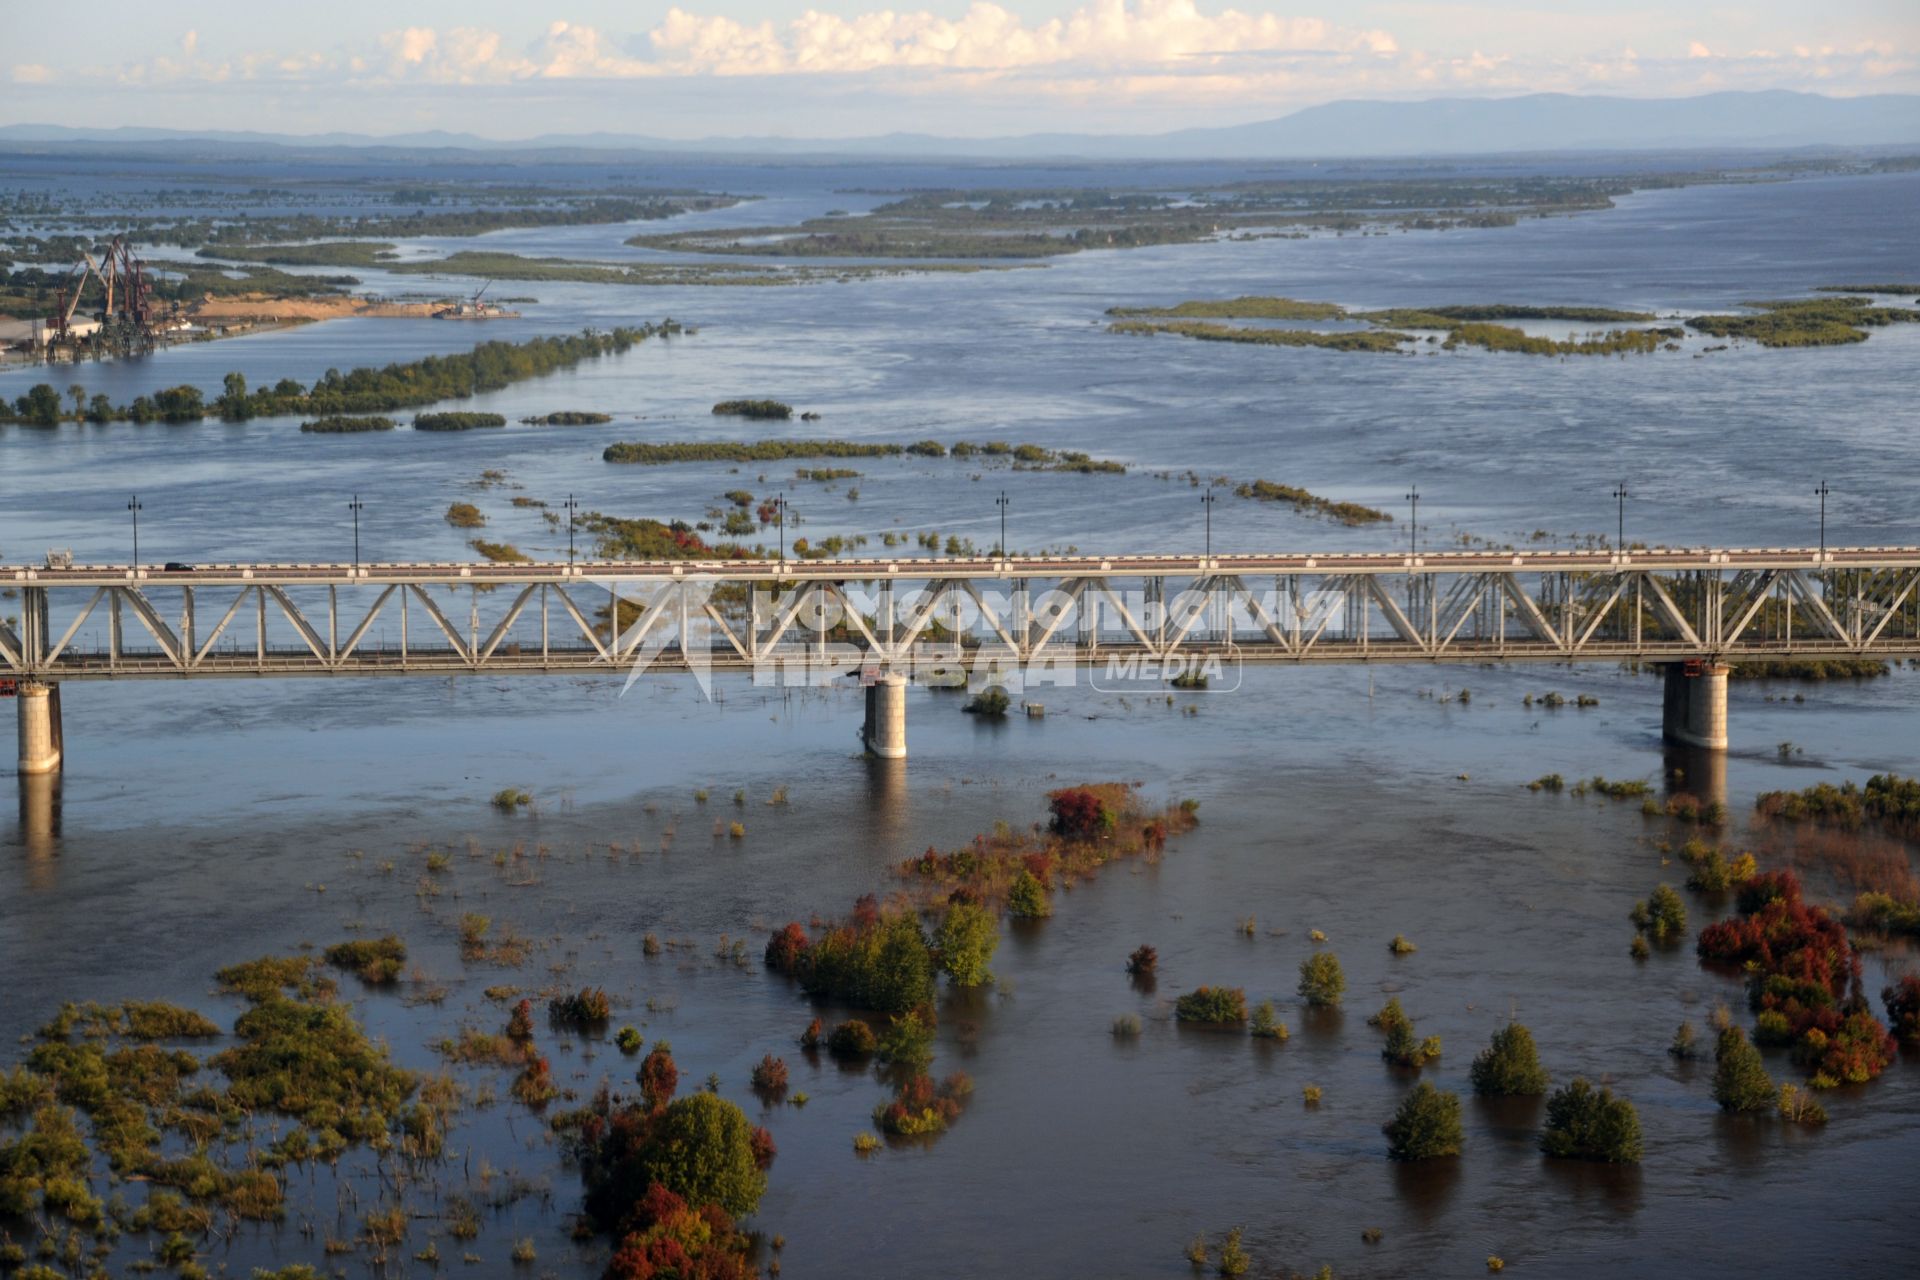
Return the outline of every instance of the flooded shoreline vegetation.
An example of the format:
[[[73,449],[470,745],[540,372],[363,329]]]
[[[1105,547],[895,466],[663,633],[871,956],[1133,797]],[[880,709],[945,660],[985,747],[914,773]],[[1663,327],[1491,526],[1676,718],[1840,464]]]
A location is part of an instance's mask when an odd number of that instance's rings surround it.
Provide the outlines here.
[[[303,433],[326,434],[347,434],[395,430],[397,424],[393,419],[382,416],[340,416],[336,415],[302,423],[299,429]]]
[[[1460,1154],[1464,1140],[1460,1100],[1456,1093],[1440,1090],[1424,1080],[1404,1097],[1395,1115],[1381,1129],[1388,1139],[1388,1156],[1393,1160],[1410,1162]]]
[[[449,505],[444,517],[446,523],[457,528],[477,528],[485,525],[487,519],[474,504],[462,501],[455,501]]]
[[[1867,341],[1870,328],[1920,321],[1920,310],[1873,305],[1869,297],[1837,296],[1822,298],[1755,301],[1742,304],[1753,314],[1702,315],[1687,319],[1687,326],[1718,338],[1749,338],[1764,347],[1782,348],[1842,345]]]
[[[1540,1148],[1548,1157],[1634,1165],[1642,1156],[1641,1128],[1634,1106],[1604,1086],[1596,1090],[1585,1078],[1576,1077],[1548,1098],[1546,1124],[1540,1136]]]
[[[503,415],[491,413],[467,412],[441,412],[416,415],[412,421],[413,429],[421,431],[462,431],[474,429],[504,427],[507,421]]]
[[[390,266],[397,256],[395,243],[375,241],[332,241],[300,244],[237,244],[199,250],[196,256],[279,266],[315,266],[372,269]]]
[[[1255,1007],[1248,1032],[1253,1038],[1283,1042],[1290,1038],[1290,1031],[1286,1024],[1278,1018],[1276,1008],[1271,1000],[1265,1000]]]
[[[1878,891],[1866,891],[1857,895],[1847,915],[1847,923],[1856,929],[1876,931],[1881,933],[1920,936],[1920,899],[1896,897],[1892,894]]]
[[[1804,902],[1798,877],[1787,871],[1758,875],[1741,888],[1735,917],[1704,927],[1696,946],[1701,960],[1736,967],[1747,973],[1748,1004],[1757,1014],[1755,1038],[1759,1043],[1792,1046],[1794,1062],[1808,1072],[1815,1089],[1864,1083],[1878,1076],[1895,1058],[1895,1041],[1857,994],[1863,967],[1843,925],[1823,908]]]
[[[773,420],[785,420],[791,418],[793,411],[791,405],[772,399],[734,399],[716,403],[712,408],[712,414],[723,416],[738,416],[752,419]]]
[[[1911,295],[1920,294],[1920,283],[1909,282],[1905,283],[1892,283],[1860,284],[1845,284],[1818,286],[1815,291],[1825,293],[1862,294],[1904,294]]]
[[[526,425],[550,426],[595,425],[610,423],[613,417],[605,412],[577,411],[557,411],[538,416],[522,418],[521,422]]]
[[[547,257],[534,258],[501,251],[462,250],[442,258],[383,263],[384,270],[403,275],[464,275],[500,280],[648,287],[778,287],[827,282],[848,283],[923,274],[970,274],[988,268],[968,263],[888,265],[778,266],[738,263],[647,261],[632,264]]]
[[[1011,701],[1005,691],[997,686],[975,694],[962,708],[964,713],[992,719],[1003,719],[1007,716]]]
[[[1739,662],[1729,664],[1728,676],[1729,680],[1750,681],[1781,679],[1812,681],[1841,680],[1867,680],[1890,675],[1890,667],[1884,660],[1836,658],[1818,659],[1801,659]]]
[[[1476,1055],[1471,1064],[1469,1074],[1475,1093],[1482,1096],[1537,1096],[1547,1091],[1550,1076],[1541,1063],[1530,1029],[1515,1021],[1494,1033],[1487,1048]]]
[[[1055,790],[1047,797],[1052,816],[1045,831],[1028,833],[1001,826],[991,835],[978,835],[968,847],[944,854],[933,848],[900,864],[898,874],[912,881],[921,900],[938,905],[959,897],[1024,918],[1041,918],[1051,913],[1051,892],[1090,877],[1109,862],[1132,856],[1157,857],[1168,837],[1186,832],[1197,824],[1197,802],[1187,801],[1155,811],[1144,807],[1135,787],[1126,783],[1101,783]]]
[[[1235,493],[1238,497],[1271,502],[1281,502],[1312,513],[1325,515],[1344,525],[1359,526],[1393,521],[1390,514],[1357,503],[1331,500],[1298,487],[1257,479],[1236,487]]]
[[[1380,1054],[1383,1058],[1397,1066],[1419,1069],[1438,1059],[1442,1053],[1442,1042],[1440,1036],[1417,1037],[1412,1019],[1403,1014],[1386,1024],[1387,1037]]]
[[[1755,801],[1756,813],[1768,820],[1829,825],[1853,831],[1872,825],[1897,838],[1920,842],[1920,780],[1889,773],[1871,775],[1863,788],[1848,780],[1839,786],[1823,782],[1798,792],[1778,791],[1762,793]]]

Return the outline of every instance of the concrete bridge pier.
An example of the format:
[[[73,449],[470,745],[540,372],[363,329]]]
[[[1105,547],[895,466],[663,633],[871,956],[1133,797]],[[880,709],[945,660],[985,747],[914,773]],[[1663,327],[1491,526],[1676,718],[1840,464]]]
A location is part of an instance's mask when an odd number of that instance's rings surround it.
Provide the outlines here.
[[[883,759],[903,759],[907,756],[906,735],[906,698],[908,681],[905,676],[889,674],[879,677],[866,687],[865,718],[862,737],[867,750],[872,754]]]
[[[1663,716],[1663,737],[1669,742],[1715,751],[1725,750],[1728,745],[1727,722],[1727,685],[1729,668],[1723,664],[1704,662],[1671,663],[1664,667]]]
[[[23,680],[17,689],[18,741],[18,771],[23,776],[54,773],[60,769],[63,752],[60,694],[59,684]]]

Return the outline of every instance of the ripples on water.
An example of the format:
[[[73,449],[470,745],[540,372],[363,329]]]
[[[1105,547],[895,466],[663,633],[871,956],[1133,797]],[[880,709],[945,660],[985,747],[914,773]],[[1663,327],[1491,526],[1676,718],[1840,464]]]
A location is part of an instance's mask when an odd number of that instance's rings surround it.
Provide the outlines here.
[[[518,982],[602,983],[696,1081],[712,1070],[753,1114],[746,1071],[764,1051],[784,1053],[813,1104],[769,1117],[781,1150],[757,1225],[786,1235],[785,1275],[1002,1273],[1184,1275],[1183,1242],[1242,1223],[1259,1263],[1392,1275],[1477,1272],[1490,1252],[1542,1274],[1817,1270],[1844,1256],[1857,1274],[1891,1274],[1908,1257],[1920,1099],[1912,1055],[1876,1084],[1833,1096],[1825,1132],[1724,1120],[1707,1095],[1710,1067],[1678,1068],[1663,1052],[1675,1024],[1741,995],[1681,950],[1631,962],[1626,910],[1658,882],[1683,880],[1653,843],[1679,834],[1626,804],[1527,793],[1539,773],[1660,778],[1657,681],[1608,669],[1351,670],[1254,671],[1238,695],[1199,697],[1200,715],[1089,691],[1047,691],[1047,720],[983,726],[942,695],[915,694],[904,774],[856,759],[856,691],[766,692],[723,680],[714,706],[686,682],[492,681],[76,685],[66,692],[68,760],[53,837],[39,808],[0,837],[0,1038],[30,1032],[66,998],[168,997],[232,1018],[208,989],[213,968],[266,951],[395,929],[450,996],[443,1008],[347,992],[407,1065],[457,1025],[501,1020],[479,992],[502,975],[459,962],[457,913],[478,909],[547,943]],[[728,487],[768,492],[785,470],[607,467],[605,440],[731,438],[745,429],[706,413],[723,396],[774,394],[823,413],[832,437],[1032,440],[1136,463],[1128,478],[969,473],[961,463],[861,463],[860,499],[794,488],[808,535],[929,527],[991,541],[1002,487],[1013,497],[1013,543],[1130,551],[1199,544],[1195,490],[1154,470],[1260,476],[1387,507],[1415,480],[1436,525],[1499,538],[1611,528],[1613,481],[1633,484],[1629,534],[1665,542],[1807,542],[1815,476],[1833,482],[1832,541],[1913,542],[1920,495],[1910,439],[1917,335],[1894,328],[1846,350],[1559,362],[1484,356],[1398,358],[1111,338],[1097,324],[1106,306],[1265,291],[1367,306],[1485,300],[1699,308],[1851,279],[1920,276],[1914,177],[1646,193],[1610,213],[1499,230],[1088,253],[1043,270],[778,290],[522,288],[542,302],[486,334],[508,337],[673,314],[701,334],[474,401],[512,417],[566,407],[620,414],[608,429],[302,438],[290,422],[0,432],[0,547],[10,560],[69,544],[85,559],[122,555],[125,493],[139,489],[151,558],[343,557],[347,493],[361,493],[368,556],[462,557],[438,513],[485,467],[505,467],[530,495],[628,515],[696,516]],[[792,1048],[810,1008],[779,980],[709,958],[716,938],[842,910],[915,850],[1040,817],[1048,785],[1136,777],[1153,796],[1201,798],[1203,823],[1154,866],[1122,864],[1060,899],[1052,922],[1007,933],[995,965],[1011,994],[950,999],[937,1066],[976,1077],[974,1103],[938,1145],[851,1156],[882,1086]],[[1391,992],[1447,1051],[1426,1078],[1462,1090],[1469,1059],[1511,1010],[1532,1027],[1555,1078],[1606,1074],[1639,1106],[1648,1152],[1637,1172],[1549,1166],[1532,1149],[1537,1109],[1466,1102],[1467,1153],[1440,1168],[1396,1169],[1377,1130],[1403,1088],[1363,1019]],[[1868,686],[1812,686],[1803,705],[1736,688],[1725,788],[1737,816],[1760,790],[1920,766],[1920,678],[1906,671]],[[462,348],[471,329],[367,319],[71,370],[114,399],[243,367],[254,382]],[[544,1265],[584,1268],[563,1237],[576,1186],[516,1107],[463,1118],[453,1142],[552,1183],[554,1211],[523,1201],[474,1246],[497,1261],[513,1236],[535,1234]],[[1295,1034],[1278,1048],[1176,1029],[1167,1002],[1202,982],[1276,999]],[[1404,531],[1352,532],[1246,502],[1216,512],[1217,547],[1387,546]],[[1316,927],[1347,966],[1347,1010],[1312,1019],[1290,994]],[[471,840],[484,856],[456,855],[450,890],[424,912],[411,893],[428,843]],[[552,553],[553,537],[491,490],[489,537]],[[231,1261],[320,1260],[292,1228],[239,1238]],[[561,1082],[585,1089],[631,1064],[575,1044],[554,1057]],[[486,855],[519,841],[550,847],[533,886],[509,888]],[[336,1193],[322,1173],[292,1178],[292,1207],[330,1222]],[[1130,988],[1120,962],[1141,941],[1161,950],[1158,992]],[[707,836],[736,786],[753,796],[742,844]],[[538,817],[500,818],[483,798],[508,783],[536,792]],[[1523,709],[1523,693],[1596,694],[1595,711]],[[648,929],[698,945],[645,961],[638,939]],[[1123,1011],[1146,1020],[1138,1043],[1115,1044],[1106,1028]],[[1869,954],[1867,989],[1909,956]],[[582,253],[604,229],[569,229],[563,252]],[[1470,707],[1417,696],[1468,684]],[[783,199],[852,208],[824,189]],[[1306,1082],[1327,1089],[1317,1113],[1299,1105]],[[45,375],[4,373],[0,395]],[[1724,910],[1691,898],[1695,925]],[[1396,931],[1421,949],[1390,957]]]

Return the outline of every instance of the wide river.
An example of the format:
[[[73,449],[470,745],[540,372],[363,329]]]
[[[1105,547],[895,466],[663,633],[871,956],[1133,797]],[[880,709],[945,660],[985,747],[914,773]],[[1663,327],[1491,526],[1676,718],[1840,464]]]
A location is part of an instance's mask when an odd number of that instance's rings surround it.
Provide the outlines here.
[[[1793,835],[1747,822],[1759,791],[1920,769],[1920,671],[1857,684],[1736,685],[1725,768],[1662,757],[1658,680],[1589,668],[1254,670],[1235,692],[1165,699],[1050,689],[1046,719],[981,724],[947,694],[913,691],[904,767],[860,758],[858,689],[774,690],[722,678],[710,702],[689,681],[593,679],[73,684],[65,690],[66,767],[55,794],[22,779],[22,821],[0,827],[0,1043],[31,1033],[67,999],[171,998],[229,1023],[241,1006],[210,991],[217,966],[361,933],[399,932],[424,982],[346,997],[403,1064],[433,1069],[440,1037],[505,1019],[485,987],[604,985],[628,1020],[760,1117],[746,1074],[764,1052],[784,1054],[810,1104],[765,1112],[780,1149],[754,1228],[784,1235],[783,1276],[1186,1275],[1185,1241],[1242,1224],[1258,1269],[1369,1275],[1476,1274],[1493,1253],[1525,1275],[1899,1273],[1910,1263],[1920,1153],[1920,1064],[1910,1052],[1873,1085],[1829,1093],[1824,1130],[1722,1116],[1709,1094],[1710,1068],[1667,1057],[1673,1027],[1726,1001],[1749,1026],[1739,981],[1700,968],[1688,946],[1629,959],[1631,903],[1685,873],[1660,847],[1691,832],[1625,803],[1527,791],[1546,772],[1725,789],[1728,844],[1786,866]],[[0,561],[126,558],[129,494],[139,494],[143,560],[346,559],[354,493],[368,559],[471,559],[441,514],[454,499],[482,506],[489,538],[564,557],[566,543],[510,492],[623,516],[701,519],[727,489],[786,490],[810,537],[930,531],[993,543],[1004,490],[1014,548],[1197,552],[1205,513],[1188,475],[1279,481],[1394,511],[1417,484],[1423,545],[1462,536],[1557,545],[1615,527],[1614,484],[1628,482],[1628,537],[1685,545],[1811,545],[1825,478],[1830,543],[1920,542],[1920,325],[1888,328],[1849,348],[1779,351],[1688,338],[1683,351],[1619,359],[1341,353],[1110,336],[1106,308],[1269,293],[1368,307],[1498,301],[1691,312],[1847,282],[1920,279],[1920,174],[1647,191],[1606,212],[1497,228],[1080,253],[1041,268],[770,288],[647,288],[501,283],[525,315],[485,326],[353,319],[53,372],[115,400],[240,369],[254,385],[524,336],[672,316],[699,331],[454,406],[521,415],[586,408],[616,415],[609,427],[314,437],[289,421],[0,430]],[[1153,865],[1119,863],[1059,900],[1053,920],[1005,933],[993,992],[945,996],[936,1070],[972,1073],[973,1103],[937,1143],[851,1152],[884,1086],[794,1046],[813,1009],[756,959],[767,929],[894,888],[900,859],[1043,816],[1048,787],[1136,779],[1151,798],[1198,798],[1202,822]],[[1423,1077],[1465,1093],[1471,1056],[1511,1014],[1530,1026],[1556,1079],[1605,1077],[1640,1110],[1646,1159],[1631,1172],[1546,1162],[1533,1145],[1540,1107],[1467,1104],[1464,1155],[1413,1169],[1388,1162],[1379,1128],[1407,1087],[1364,1020],[1391,992],[1446,1053]],[[774,467],[616,467],[599,456],[609,440],[716,440],[756,433],[707,410],[729,396],[776,396],[824,417],[762,433],[889,441],[1022,440],[1127,462],[1125,477],[983,470],[954,460],[859,461],[858,499]],[[579,1187],[538,1118],[505,1101],[458,1116],[441,1191],[528,1180],[464,1250],[503,1272],[510,1241],[533,1237],[544,1273],[596,1272],[606,1244],[568,1240]],[[234,1271],[318,1256],[378,1194],[369,1165],[290,1173],[288,1222],[213,1247]],[[1406,522],[1364,532],[1229,496],[1213,510],[1214,547],[1235,551],[1404,546]],[[1274,1048],[1175,1026],[1171,997],[1205,982],[1276,1000],[1293,1039]],[[741,225],[872,206],[845,176],[779,171],[767,203],[699,216]],[[631,261],[629,227],[499,233],[482,247]],[[1311,930],[1323,930],[1349,976],[1344,1013],[1310,1017],[1292,993]],[[461,962],[459,913],[482,911],[538,943],[519,972]],[[567,1088],[632,1078],[611,1045],[543,1033]],[[1130,987],[1121,962],[1142,941],[1160,949],[1158,991]],[[1866,955],[1867,991],[1915,963],[1896,946]],[[415,896],[430,848],[455,851],[440,897]],[[486,798],[509,784],[534,793],[536,812],[505,817]],[[714,958],[721,935],[748,938],[750,965]],[[1843,902],[1853,889],[1807,864],[1817,894]],[[47,371],[7,369],[0,395],[16,397]],[[419,292],[422,278],[371,273],[369,287]],[[1688,894],[1696,927],[1731,906]],[[1137,1042],[1108,1034],[1120,1013],[1144,1019]],[[644,958],[645,932],[692,944]],[[1570,703],[1550,712],[1521,698],[1553,689]],[[444,1228],[416,1221],[406,1255]],[[476,488],[483,468],[523,489]],[[745,840],[710,834],[739,815]],[[713,183],[752,192],[751,171]]]

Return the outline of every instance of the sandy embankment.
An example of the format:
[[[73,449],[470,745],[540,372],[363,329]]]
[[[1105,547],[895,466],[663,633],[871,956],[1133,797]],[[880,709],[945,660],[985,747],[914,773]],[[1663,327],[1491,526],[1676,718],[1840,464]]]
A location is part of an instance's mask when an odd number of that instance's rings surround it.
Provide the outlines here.
[[[262,294],[243,294],[204,300],[189,309],[193,318],[202,322],[217,322],[242,320],[291,322],[318,321],[351,316],[410,318],[430,318],[435,311],[449,305],[445,302],[383,302],[353,297],[331,297],[296,299],[275,298]]]

